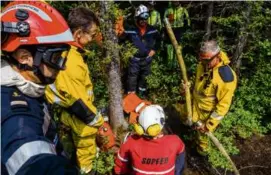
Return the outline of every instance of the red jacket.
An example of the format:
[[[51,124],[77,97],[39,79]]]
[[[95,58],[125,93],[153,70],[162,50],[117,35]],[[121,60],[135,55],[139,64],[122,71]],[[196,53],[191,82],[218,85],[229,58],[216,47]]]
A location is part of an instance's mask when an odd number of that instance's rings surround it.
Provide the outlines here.
[[[121,146],[115,161],[115,172],[118,174],[123,174],[127,173],[137,175],[153,174],[174,175],[175,169],[175,163],[177,156],[183,153],[185,148],[184,144],[180,138],[176,135],[166,135],[156,139],[147,139],[143,137],[135,135],[131,135],[127,139]]]

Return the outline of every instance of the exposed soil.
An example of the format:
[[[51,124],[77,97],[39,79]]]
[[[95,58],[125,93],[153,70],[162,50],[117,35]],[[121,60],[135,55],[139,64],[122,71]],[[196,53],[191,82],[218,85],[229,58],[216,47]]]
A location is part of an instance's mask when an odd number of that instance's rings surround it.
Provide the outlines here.
[[[240,151],[239,155],[236,155],[231,157],[233,161],[236,165],[241,175],[271,175],[271,132],[268,135],[260,137],[261,136],[254,136],[249,139],[243,139],[239,138],[236,142],[238,147]],[[209,161],[208,163],[207,158],[200,156],[195,153],[195,149],[193,147],[193,143],[186,143],[186,154],[187,152],[186,161],[186,168],[183,174],[186,175],[233,175],[233,172],[228,172],[223,169],[216,169],[210,166]],[[176,113],[173,108],[166,108],[165,110],[170,118],[167,122],[171,132],[180,134],[178,135],[183,138],[183,136],[192,130],[181,124]]]
[[[250,139],[246,140],[238,140],[237,144],[239,149],[240,149],[240,155],[233,157],[232,158],[239,170],[241,175],[270,175],[271,173],[271,134],[270,134],[263,137],[255,136]]]

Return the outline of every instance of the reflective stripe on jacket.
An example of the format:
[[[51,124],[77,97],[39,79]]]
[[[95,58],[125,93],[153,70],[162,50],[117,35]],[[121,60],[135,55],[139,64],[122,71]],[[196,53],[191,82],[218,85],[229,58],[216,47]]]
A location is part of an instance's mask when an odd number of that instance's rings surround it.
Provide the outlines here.
[[[184,152],[185,147],[182,141],[175,135],[168,135],[155,139],[147,139],[143,137],[134,135],[128,137],[124,143],[121,146],[116,158],[115,163],[115,170],[116,174],[126,174],[124,173],[131,174],[140,175],[153,174],[174,175],[175,170],[175,163],[177,156]],[[177,166],[183,166],[178,164]],[[132,169],[128,168],[132,166]]]
[[[14,87],[9,87],[1,86],[1,158],[1,162],[5,167],[7,171],[10,175],[19,174],[39,174],[52,173],[65,174],[66,170],[76,173],[75,167],[68,168],[69,162],[65,159],[56,155],[55,145],[47,138],[45,136],[47,133],[50,121],[50,117],[42,97],[38,98],[32,98],[24,95]]]
[[[204,66],[200,63],[197,68],[197,70],[194,90],[193,93],[193,121],[195,122],[199,120],[205,121],[210,118],[218,122],[221,121],[228,111],[232,102],[232,98],[237,85],[237,78],[235,72],[228,66],[229,60],[227,59],[218,64],[215,68],[205,71]]]
[[[159,46],[158,41],[160,37],[159,36],[158,30],[153,27],[154,26],[147,25],[147,27],[146,31],[142,36],[138,27],[134,26],[133,26],[130,28],[125,29],[124,33],[120,36],[121,40],[123,40],[127,39],[131,42],[132,42],[135,47],[137,50],[137,51],[134,56],[136,57],[143,58],[147,57],[150,51],[153,50],[157,50]]]
[[[96,114],[96,107],[94,107],[92,103],[94,99],[93,92],[93,86],[89,76],[89,71],[87,65],[84,60],[81,54],[78,50],[77,47],[71,46],[67,59],[66,66],[66,70],[60,71],[55,82],[52,84],[47,86],[46,91],[46,97],[49,102],[53,104],[54,103],[58,104],[65,108],[71,107],[73,103],[79,99],[81,99],[89,108],[92,111]]]
[[[78,48],[72,45],[67,58],[66,67],[65,71],[60,71],[55,82],[52,84],[47,86],[45,95],[49,103],[55,103],[67,109],[63,111],[61,115],[69,116],[82,112],[87,111],[84,117],[93,117],[85,121],[91,120],[97,113],[97,109],[93,104],[94,98],[93,91],[93,87],[92,83],[90,79],[89,71],[88,67],[83,58],[82,54],[83,50]],[[80,106],[83,110],[74,112],[72,115],[71,109],[75,104]],[[99,121],[97,125],[101,125],[104,121]],[[77,117],[82,120],[82,117],[76,116]],[[83,118],[83,122],[85,122]]]

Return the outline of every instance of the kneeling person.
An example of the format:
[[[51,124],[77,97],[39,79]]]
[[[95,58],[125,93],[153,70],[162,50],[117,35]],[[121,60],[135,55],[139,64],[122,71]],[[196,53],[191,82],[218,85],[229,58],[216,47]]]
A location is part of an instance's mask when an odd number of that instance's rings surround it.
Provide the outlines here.
[[[138,124],[135,124],[134,127],[136,134],[128,136],[125,141],[121,146],[116,159],[115,164],[115,173],[118,174],[132,173],[137,174],[165,174],[169,175],[178,174],[178,175],[182,173],[184,166],[184,162],[185,154],[184,152],[185,146],[181,139],[176,135],[164,135],[162,130],[164,126],[165,122],[165,115],[163,110],[160,106],[156,105],[149,105],[142,110],[138,118]]]

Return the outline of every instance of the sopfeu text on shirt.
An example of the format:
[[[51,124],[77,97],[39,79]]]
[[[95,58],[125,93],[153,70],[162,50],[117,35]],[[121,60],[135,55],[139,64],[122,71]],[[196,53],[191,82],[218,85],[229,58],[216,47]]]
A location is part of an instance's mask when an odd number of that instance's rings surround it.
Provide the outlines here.
[[[160,165],[168,163],[168,157],[164,157],[160,158],[143,158],[141,163],[143,164],[147,164],[151,165],[156,164],[156,165],[160,164]]]

